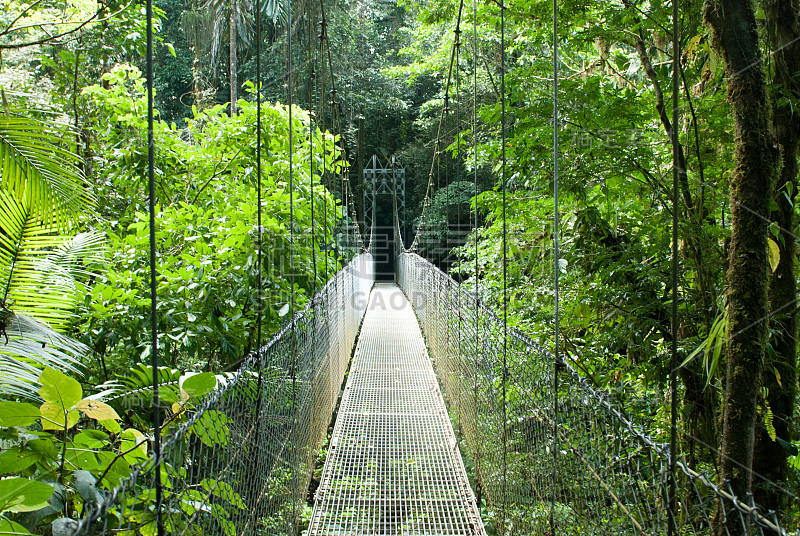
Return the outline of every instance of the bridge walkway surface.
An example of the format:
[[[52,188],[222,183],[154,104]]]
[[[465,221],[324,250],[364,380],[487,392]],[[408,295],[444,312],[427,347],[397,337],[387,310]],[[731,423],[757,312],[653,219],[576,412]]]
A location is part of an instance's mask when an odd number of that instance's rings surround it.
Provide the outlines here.
[[[414,311],[402,291],[395,284],[376,284],[372,291],[334,427],[308,530],[308,536],[402,535],[481,536],[485,533],[439,385]]]

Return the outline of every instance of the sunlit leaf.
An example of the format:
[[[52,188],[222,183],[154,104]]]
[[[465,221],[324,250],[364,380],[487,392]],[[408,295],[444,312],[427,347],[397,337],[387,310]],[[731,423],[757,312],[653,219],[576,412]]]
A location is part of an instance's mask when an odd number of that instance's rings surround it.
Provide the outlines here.
[[[28,512],[40,509],[47,505],[47,501],[53,493],[53,486],[45,483],[24,478],[11,478],[0,480],[0,512]]]
[[[63,410],[71,409],[82,399],[82,389],[79,382],[63,373],[48,366],[42,373],[39,378],[39,382],[42,386],[38,393],[46,402],[55,405]]]
[[[768,248],[770,268],[773,273],[775,272],[780,262],[780,249],[778,245],[772,238],[768,238]]]
[[[109,405],[103,402],[86,399],[82,399],[76,406],[77,409],[83,412],[89,417],[98,421],[113,420],[119,420],[120,418],[116,411]]]
[[[31,404],[5,401],[0,401],[0,426],[4,427],[25,426],[32,424],[39,418],[40,414],[39,409]]]

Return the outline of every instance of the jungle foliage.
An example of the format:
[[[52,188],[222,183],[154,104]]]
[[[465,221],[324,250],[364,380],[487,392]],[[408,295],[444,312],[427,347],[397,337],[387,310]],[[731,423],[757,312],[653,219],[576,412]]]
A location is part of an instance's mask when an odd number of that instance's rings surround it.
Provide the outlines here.
[[[671,50],[671,3],[625,1],[617,2],[559,2],[560,228],[561,349],[567,360],[665,442],[669,434],[669,343],[679,339],[679,448],[691,465],[714,473],[722,456],[733,456],[734,442],[755,442],[752,468],[726,474],[740,494],[751,489],[760,505],[786,511],[795,524],[798,487],[796,281],[797,99],[796,52],[800,14],[796,2],[754,5],[747,23],[748,2],[681,2],[680,51]],[[422,233],[428,238],[426,256],[457,273],[496,309],[503,307],[502,265],[507,264],[507,306],[512,323],[545,345],[552,345],[554,308],[551,3],[525,0],[506,4],[506,117],[500,114],[500,11],[495,3],[463,4],[456,69],[461,76],[421,107],[431,122],[447,102],[444,142],[458,162],[443,159],[431,180],[434,192]],[[412,61],[391,70],[412,84],[434,72],[445,78],[453,46],[460,2],[412,3],[418,15],[412,41],[400,53]],[[672,130],[678,132],[680,269],[678,333],[671,332]],[[744,20],[723,26],[753,29],[755,48],[735,69],[713,32],[712,10]],[[462,202],[451,190],[477,168],[481,193],[471,204],[482,224],[464,240],[442,238],[459,236],[454,215],[445,208]],[[672,126],[672,57],[680,57],[679,103],[681,122]],[[746,298],[748,320],[729,330],[733,291]],[[500,192],[501,121],[506,120],[506,222]],[[745,412],[754,417],[723,439],[726,418]],[[757,92],[744,93],[735,79],[753,75],[743,87],[759,86],[767,100],[756,107]],[[750,336],[745,368],[733,361]],[[758,247],[736,245],[736,232],[747,240],[760,240]],[[492,189],[480,186],[483,172],[497,178]],[[775,168],[767,155],[777,147],[782,152]],[[767,131],[751,132],[759,116]],[[739,449],[733,459],[748,460],[748,455]],[[503,251],[503,226],[507,226],[507,251]]]
[[[360,170],[371,155],[397,155],[408,173],[407,203],[417,225],[427,191],[431,194],[421,234],[421,252],[473,288],[493,307],[503,307],[502,265],[506,260],[509,320],[544,346],[553,346],[553,208],[551,3],[538,0],[506,1],[506,116],[500,114],[500,12],[497,2],[463,3],[459,53],[448,95],[444,93],[460,3],[455,0],[297,3],[289,17],[277,3],[157,1],[155,132],[159,254],[160,344],[167,384],[194,372],[223,373],[254,347],[256,312],[261,308],[267,335],[285,322],[291,282],[286,275],[290,232],[295,233],[295,293],[302,304],[342,264],[342,183],[333,177],[346,170],[359,205],[362,189]],[[561,347],[565,358],[657,438],[668,440],[669,343],[676,337],[680,350],[680,451],[692,467],[717,472],[726,415],[743,409],[752,413],[753,467],[762,477],[747,485],[765,507],[785,510],[795,524],[800,514],[785,498],[800,493],[797,382],[797,188],[800,14],[798,1],[732,2],[752,10],[756,83],[765,91],[764,140],[779,150],[778,170],[764,165],[754,181],[766,193],[765,206],[750,206],[740,197],[742,126],[734,121],[741,101],[719,31],[715,0],[681,2],[680,51],[671,49],[671,4],[654,0],[563,0],[559,4],[561,221]],[[149,353],[146,105],[142,80],[144,23],[140,2],[11,2],[0,18],[1,85],[0,167],[0,383],[3,397],[0,468],[14,468],[0,484],[28,498],[0,503],[4,522],[20,532],[75,515],[94,487],[114,485],[107,475],[135,463],[125,451],[139,435],[150,436],[147,412],[116,412],[117,418],[97,419],[84,398],[114,407],[114,382],[135,382]],[[747,400],[725,396],[740,319],[728,308],[738,253],[732,214],[743,202],[757,216],[746,230],[762,244],[750,251],[745,289],[761,287],[767,314],[758,316],[752,351],[754,387]],[[262,304],[257,299],[254,85],[255,67],[252,9],[263,9],[263,215]],[[672,129],[680,140],[680,234],[679,329],[673,334],[671,322]],[[294,109],[286,109],[286,25],[293,25]],[[500,125],[505,120],[507,252],[503,252]],[[671,73],[674,57],[680,58],[680,124],[671,125]],[[288,136],[294,145],[294,230],[288,227]],[[48,381],[71,391],[70,404],[54,409],[42,391]],[[65,462],[78,444],[95,452],[95,461]],[[444,118],[438,160],[433,154],[440,116]],[[240,93],[233,115],[228,100]],[[1,463],[14,457],[25,467]]]

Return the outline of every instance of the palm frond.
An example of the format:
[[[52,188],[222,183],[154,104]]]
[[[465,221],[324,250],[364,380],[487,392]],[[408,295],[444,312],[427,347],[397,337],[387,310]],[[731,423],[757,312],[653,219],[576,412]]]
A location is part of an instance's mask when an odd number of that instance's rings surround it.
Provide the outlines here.
[[[19,198],[28,197],[41,215],[51,215],[62,230],[74,219],[95,203],[95,199],[80,168],[81,158],[67,147],[64,142],[68,129],[53,122],[37,119],[28,111],[8,107],[0,115],[0,188],[13,192]]]
[[[286,10],[285,2],[281,0],[259,0],[260,4],[260,8],[264,14],[272,20],[273,24],[279,27],[286,26],[288,22],[288,18]]]
[[[211,64],[215,63],[222,46],[229,38],[229,21],[231,9],[231,0],[207,0],[204,5],[205,9],[213,13],[213,22],[210,37],[210,48]],[[254,36],[255,26],[252,0],[237,0],[236,5],[237,41],[239,50],[247,49]],[[285,10],[282,6],[278,6],[278,10]],[[274,19],[274,15],[268,13],[268,16]]]
[[[67,278],[73,281],[83,281],[99,275],[100,267],[106,262],[107,251],[105,234],[98,232],[85,232],[77,235],[67,240],[48,255],[41,263],[40,270],[50,275],[45,278],[45,282],[54,281],[58,278]]]
[[[60,370],[64,370],[76,375],[80,374],[79,365],[80,358],[89,353],[89,349],[82,344],[51,329],[26,315],[11,313],[5,320],[5,334],[0,334],[0,392],[5,396],[35,400],[39,400],[38,392],[38,378],[42,370],[48,366]],[[4,335],[8,337],[7,343]]]
[[[32,316],[56,329],[64,329],[74,314],[76,303],[74,281],[43,270],[48,258],[65,246],[70,237],[58,234],[54,223],[45,224],[30,202],[28,196],[20,200],[10,193],[0,189],[0,299],[5,307],[12,308],[14,312]]]
[[[106,382],[99,387],[109,393],[106,401],[122,408],[129,408],[152,399],[152,369],[150,365],[140,363],[130,368],[126,376]],[[180,400],[179,383],[181,372],[176,369],[165,367],[158,367],[159,385],[159,395],[165,402],[170,403]]]
[[[238,0],[236,13],[237,23],[237,34],[238,46],[241,51],[247,49],[255,36],[255,21],[253,11],[253,2],[246,0]]]
[[[224,16],[224,12],[218,10],[213,22],[213,28],[211,36],[210,51],[212,65],[216,63],[220,48],[224,42],[224,36],[229,33],[228,30],[228,18]]]

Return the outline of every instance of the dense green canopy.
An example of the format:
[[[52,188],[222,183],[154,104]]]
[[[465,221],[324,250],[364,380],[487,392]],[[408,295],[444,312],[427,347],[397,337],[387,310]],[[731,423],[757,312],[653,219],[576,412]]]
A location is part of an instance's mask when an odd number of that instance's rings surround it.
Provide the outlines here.
[[[560,344],[565,359],[659,439],[668,441],[670,344],[678,340],[679,451],[692,467],[721,473],[767,508],[781,510],[796,529],[800,488],[797,383],[797,194],[800,133],[800,7],[795,0],[681,2],[678,50],[672,50],[672,4],[656,0],[564,0],[559,2],[559,124],[553,125],[552,2],[511,0],[505,3],[503,53],[499,2],[376,0],[294,2],[290,14],[281,3],[156,1],[155,129],[160,347],[165,386],[192,372],[225,373],[256,347],[257,311],[262,311],[265,338],[286,322],[291,294],[303,305],[352,254],[350,202],[363,215],[361,171],[373,154],[385,161],[393,154],[406,169],[409,233],[419,231],[419,252],[468,286],[493,308],[503,307],[502,264],[507,265],[508,319],[547,348],[553,346],[553,129],[558,127],[561,175]],[[7,2],[0,18],[0,380],[2,404],[16,402],[14,419],[0,411],[1,474],[64,485],[76,471],[114,474],[118,459],[100,456],[97,467],[63,466],[64,456],[28,455],[30,432],[47,452],[69,452],[79,440],[99,452],[117,452],[149,431],[149,410],[123,412],[114,399],[122,388],[145,389],[149,354],[147,146],[143,4],[135,0]],[[76,403],[64,407],[67,428],[52,434],[32,416],[47,399],[41,386],[69,382],[79,379]],[[60,516],[76,515],[82,498],[70,488],[63,511],[48,511],[32,521],[13,509],[0,514],[0,527],[37,531]],[[679,288],[671,284],[672,132],[679,142]],[[262,93],[262,227],[257,227],[256,83]],[[256,81],[255,9],[262,9],[262,80]],[[102,416],[75,408],[85,393],[111,404]],[[726,27],[747,28],[748,50],[739,58]],[[378,203],[376,225],[392,226],[391,203]],[[288,146],[292,138],[293,220],[290,228]],[[734,451],[743,454],[744,477],[723,461]],[[672,290],[679,296],[678,332],[671,327]],[[679,58],[679,95],[672,95],[673,58]],[[680,122],[672,125],[672,98],[677,97]],[[502,115],[500,75],[504,75],[506,114]],[[293,48],[287,51],[287,27],[293,28]],[[3,464],[12,451],[21,465]],[[265,256],[258,265],[258,238]],[[89,443],[87,433],[106,437]],[[287,77],[288,54],[295,70]]]

